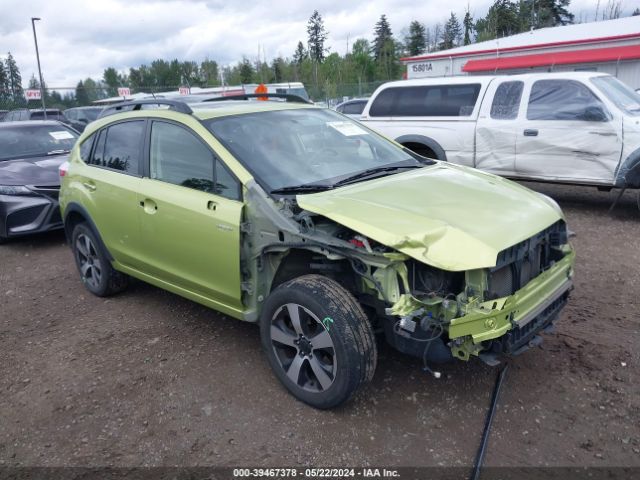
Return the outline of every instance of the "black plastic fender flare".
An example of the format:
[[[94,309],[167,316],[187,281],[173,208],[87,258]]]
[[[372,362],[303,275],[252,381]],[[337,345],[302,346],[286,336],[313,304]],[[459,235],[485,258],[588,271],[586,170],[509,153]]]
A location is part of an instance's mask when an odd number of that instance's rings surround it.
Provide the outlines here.
[[[410,143],[419,143],[424,145],[432,150],[436,155],[438,160],[447,161],[446,153],[445,151],[438,142],[431,138],[426,136],[414,134],[408,135],[403,135],[395,139],[395,141],[401,144]]]
[[[74,202],[72,202],[67,206],[63,216],[65,234],[70,247],[72,247],[71,243],[72,239],[71,236],[73,232],[69,228],[70,226],[68,220],[69,216],[73,213],[79,214],[87,224],[91,230],[100,246],[108,257],[109,261],[113,262],[114,258],[104,243],[95,224],[86,209],[82,206]]]

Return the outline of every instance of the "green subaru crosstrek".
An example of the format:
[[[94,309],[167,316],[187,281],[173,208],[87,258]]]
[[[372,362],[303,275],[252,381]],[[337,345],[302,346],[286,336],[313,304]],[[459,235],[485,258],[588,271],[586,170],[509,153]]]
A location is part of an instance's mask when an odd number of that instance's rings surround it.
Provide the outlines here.
[[[259,323],[263,347],[276,376],[293,395],[314,407],[329,408],[346,401],[362,383],[373,378],[377,357],[376,336],[403,352],[421,358],[427,370],[436,363],[477,357],[494,365],[502,355],[515,355],[540,342],[539,332],[551,329],[572,288],[574,258],[562,212],[553,200],[510,181],[472,169],[423,158],[338,113],[303,103],[242,100],[187,105],[179,102],[159,101],[165,108],[145,109],[147,102],[135,102],[89,125],[74,147],[68,163],[62,167],[61,210],[82,283],[95,295],[106,296],[123,290],[132,276],[242,320]]]

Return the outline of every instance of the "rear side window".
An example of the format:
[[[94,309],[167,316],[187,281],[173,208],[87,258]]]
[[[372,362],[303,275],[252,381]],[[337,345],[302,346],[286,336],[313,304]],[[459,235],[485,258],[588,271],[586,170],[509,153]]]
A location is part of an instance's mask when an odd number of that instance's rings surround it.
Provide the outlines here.
[[[80,145],[79,150],[80,157],[85,163],[89,163],[91,151],[96,135],[94,133],[89,137]]]
[[[93,165],[107,168],[124,172],[129,174],[138,175],[141,155],[141,146],[144,141],[145,121],[133,121],[115,124],[101,131],[92,157],[89,163]]]
[[[461,84],[457,85],[445,85],[398,87],[385,89],[375,98],[369,112],[371,117],[384,116],[415,116],[438,117],[466,117],[472,114],[481,88],[480,84]]]
[[[511,81],[500,84],[496,90],[491,108],[490,115],[492,119],[502,119],[507,120],[517,118],[524,85],[522,81]]]
[[[528,104],[527,120],[567,120],[592,121],[600,115],[597,121],[605,121],[609,114],[604,106],[591,90],[581,83],[573,80],[538,80],[532,86]]]

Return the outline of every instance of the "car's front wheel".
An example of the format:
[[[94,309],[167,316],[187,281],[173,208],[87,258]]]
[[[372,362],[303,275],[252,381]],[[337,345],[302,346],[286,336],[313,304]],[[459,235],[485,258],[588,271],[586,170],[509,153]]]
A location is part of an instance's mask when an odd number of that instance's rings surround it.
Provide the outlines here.
[[[92,293],[98,296],[109,296],[125,289],[128,284],[128,276],[115,270],[112,266],[106,254],[101,247],[93,231],[84,223],[80,223],[73,228],[72,239],[72,249],[78,270],[85,287]]]
[[[332,408],[348,400],[360,385],[373,377],[377,360],[375,338],[369,321],[359,304],[351,294],[335,281],[319,275],[306,275],[287,282],[275,289],[267,299],[261,317],[261,335],[263,347],[276,376],[295,397],[316,408]]]

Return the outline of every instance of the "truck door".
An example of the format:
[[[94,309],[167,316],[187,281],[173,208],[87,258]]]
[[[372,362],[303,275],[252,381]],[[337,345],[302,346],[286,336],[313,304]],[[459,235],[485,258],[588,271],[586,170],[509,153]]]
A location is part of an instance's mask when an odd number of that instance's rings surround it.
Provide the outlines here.
[[[516,156],[516,172],[519,177],[592,184],[611,184],[620,158],[622,147],[622,119],[612,115],[603,103],[588,86],[576,80],[562,79],[541,79],[532,83],[525,93],[527,98],[526,117],[519,123],[520,129],[517,133]]]
[[[517,122],[525,82],[517,80],[495,80],[489,86],[482,105],[476,127],[476,147],[475,166],[479,169],[500,175],[513,175],[515,171]]]

